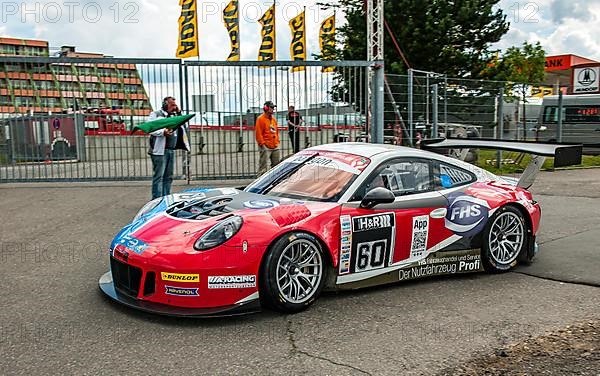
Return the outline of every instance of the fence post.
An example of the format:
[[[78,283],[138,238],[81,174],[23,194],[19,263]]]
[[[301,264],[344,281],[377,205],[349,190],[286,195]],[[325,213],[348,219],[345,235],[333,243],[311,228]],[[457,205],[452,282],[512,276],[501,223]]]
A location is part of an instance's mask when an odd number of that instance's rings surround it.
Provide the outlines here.
[[[432,112],[433,128],[431,133],[430,138],[437,138],[438,136],[438,85],[437,83],[432,85]]]
[[[498,126],[498,136],[499,140],[503,140],[504,126],[503,106],[504,98],[504,88],[501,87],[499,90],[498,99],[498,120],[497,118]],[[502,164],[501,160],[502,158],[502,151],[498,149],[496,159],[496,168],[501,168]]]
[[[186,110],[185,109],[186,114],[189,114],[189,106],[190,108],[189,99],[187,93],[189,92],[187,87],[188,79],[188,69],[187,65],[183,65],[183,60],[179,65],[180,89],[180,97]],[[182,165],[183,169],[183,174],[186,178],[186,182],[188,185],[191,183],[191,179],[190,174],[191,170],[190,166],[191,162],[191,151],[185,151],[182,156],[183,161]],[[191,134],[189,129],[189,125],[184,126],[184,132],[188,132],[188,134],[191,150]],[[183,71],[183,82],[182,79],[182,69]],[[184,91],[187,95],[183,96]],[[183,89],[185,84],[185,90]]]
[[[414,138],[413,135],[413,85],[414,73],[412,68],[408,70],[408,116],[409,134],[411,142],[411,144]]]
[[[85,135],[84,137],[85,132],[85,128],[84,115],[77,113],[74,116],[75,119],[76,145],[77,160],[80,162],[85,162],[86,160]]]
[[[371,135],[372,143],[383,143],[384,137],[383,138],[384,122],[384,100],[383,96],[384,92],[384,69],[382,63],[379,63],[373,67],[374,72],[373,73],[372,91],[373,98],[371,99],[372,107],[372,133]]]
[[[558,110],[557,108],[558,114],[558,119],[557,132],[558,130],[557,140],[558,142],[562,142],[562,137],[563,129],[562,131],[563,125],[563,118],[562,114],[563,104],[563,93],[560,89],[559,91],[558,104]]]
[[[445,127],[447,127],[448,119],[448,110],[447,106],[448,104],[447,91],[448,83],[448,79],[446,75],[444,75],[444,121]]]
[[[239,126],[238,148],[237,152],[243,152],[244,143],[243,134],[243,98],[242,91],[243,93],[242,74],[242,67],[240,66],[238,70],[239,76],[239,86],[238,84],[240,98],[239,96],[239,100],[240,107]]]

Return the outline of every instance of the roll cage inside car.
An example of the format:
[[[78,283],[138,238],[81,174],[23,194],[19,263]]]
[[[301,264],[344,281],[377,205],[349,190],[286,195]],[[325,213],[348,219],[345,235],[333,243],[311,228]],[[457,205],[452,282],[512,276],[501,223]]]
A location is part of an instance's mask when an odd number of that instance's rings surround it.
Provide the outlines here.
[[[433,158],[418,156],[399,155],[390,153],[391,155],[382,156],[368,171],[364,171],[356,182],[350,186],[339,203],[361,201],[369,190],[378,187],[389,189],[397,197],[442,190],[453,188],[475,182],[477,178],[472,172],[453,164]],[[344,197],[349,197],[344,201]]]

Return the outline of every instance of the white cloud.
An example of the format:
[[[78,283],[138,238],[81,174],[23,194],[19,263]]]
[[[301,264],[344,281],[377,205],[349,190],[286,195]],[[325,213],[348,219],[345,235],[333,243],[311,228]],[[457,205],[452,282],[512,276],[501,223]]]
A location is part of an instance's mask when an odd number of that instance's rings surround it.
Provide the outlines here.
[[[497,45],[498,48],[505,49],[511,46],[520,45],[526,41],[531,43],[540,42],[548,55],[575,54],[600,61],[600,40],[597,36],[597,32],[600,28],[600,0],[538,0],[534,2],[514,2],[514,0],[501,0],[500,5],[511,23],[510,30]]]

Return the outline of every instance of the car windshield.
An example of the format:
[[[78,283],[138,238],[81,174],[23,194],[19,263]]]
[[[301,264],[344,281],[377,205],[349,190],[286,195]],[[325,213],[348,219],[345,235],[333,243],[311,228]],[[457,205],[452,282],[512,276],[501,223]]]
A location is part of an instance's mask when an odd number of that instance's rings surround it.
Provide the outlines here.
[[[291,157],[282,163],[247,187],[246,191],[296,199],[304,199],[318,201],[338,201],[349,186],[367,166],[371,162],[368,158],[346,153],[310,150],[302,152]]]

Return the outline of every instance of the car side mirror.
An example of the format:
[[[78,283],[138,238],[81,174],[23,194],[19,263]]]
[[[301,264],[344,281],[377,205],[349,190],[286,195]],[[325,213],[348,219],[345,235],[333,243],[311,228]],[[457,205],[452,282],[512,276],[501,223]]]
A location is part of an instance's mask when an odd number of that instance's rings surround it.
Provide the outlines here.
[[[381,187],[377,187],[367,192],[360,204],[360,207],[368,209],[372,208],[380,204],[391,203],[395,201],[395,197],[393,193],[389,190],[385,188]]]

